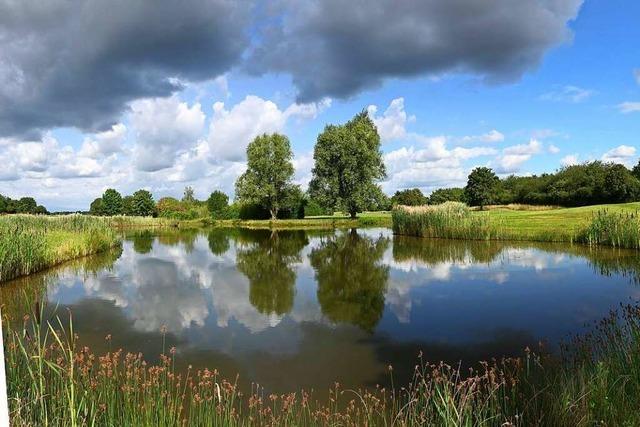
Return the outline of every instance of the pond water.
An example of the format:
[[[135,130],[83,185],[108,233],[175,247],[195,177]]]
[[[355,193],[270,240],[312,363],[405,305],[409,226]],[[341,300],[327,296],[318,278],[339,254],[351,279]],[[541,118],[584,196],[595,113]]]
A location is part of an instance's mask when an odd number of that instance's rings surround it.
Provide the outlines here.
[[[426,359],[468,364],[495,356],[521,354],[525,346],[536,347],[541,340],[554,352],[561,340],[580,332],[621,304],[640,298],[640,261],[635,252],[585,248],[580,246],[434,240],[393,236],[388,229],[370,229],[327,231],[268,231],[229,229],[143,233],[127,237],[121,250],[85,259],[20,280],[0,289],[0,295],[8,305],[24,286],[43,286],[48,300],[63,317],[69,307],[82,343],[99,352],[118,348],[141,353],[155,361],[163,346],[175,348],[180,366],[217,368],[229,379],[239,375],[241,384],[258,383],[276,393],[304,388],[324,391],[337,380],[347,388],[389,383],[388,365],[394,365],[394,381],[407,381],[421,351]]]

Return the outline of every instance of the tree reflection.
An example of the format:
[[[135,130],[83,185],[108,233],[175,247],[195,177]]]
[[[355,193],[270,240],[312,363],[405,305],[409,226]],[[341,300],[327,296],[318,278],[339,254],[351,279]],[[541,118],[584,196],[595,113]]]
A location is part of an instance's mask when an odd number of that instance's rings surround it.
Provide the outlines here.
[[[132,237],[133,241],[133,248],[136,253],[142,254],[146,254],[151,252],[155,238],[151,232],[146,230],[139,233],[137,233]]]
[[[213,228],[208,234],[208,244],[212,254],[217,255],[221,255],[225,253],[230,247],[230,242],[229,236],[227,230],[222,229],[218,228]]]
[[[291,311],[294,299],[296,274],[292,265],[301,261],[300,252],[309,243],[304,231],[273,231],[261,230],[251,232],[244,236],[243,242],[253,241],[253,243],[242,243],[237,252],[237,268],[250,280],[250,303],[259,311],[264,314],[285,314]]]
[[[439,239],[429,239],[401,236],[394,236],[393,243],[393,255],[394,261],[399,262],[417,260],[429,265],[434,266],[438,264],[452,262],[462,262],[489,263],[493,262],[505,247],[504,243],[492,241],[470,241]]]
[[[384,296],[389,275],[389,267],[380,263],[390,240],[382,237],[375,239],[361,235],[354,229],[349,232],[345,232],[335,237],[324,240],[310,255],[310,261],[314,269],[318,287],[317,295],[323,314],[334,322],[343,322],[353,324],[372,332],[382,316],[384,307]]]

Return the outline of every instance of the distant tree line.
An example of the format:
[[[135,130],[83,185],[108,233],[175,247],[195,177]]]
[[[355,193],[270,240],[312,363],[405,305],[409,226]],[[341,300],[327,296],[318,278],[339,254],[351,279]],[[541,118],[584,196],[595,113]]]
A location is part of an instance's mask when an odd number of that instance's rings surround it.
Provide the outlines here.
[[[491,168],[481,167],[475,168],[468,177],[467,185],[463,188],[446,188],[435,190],[427,197],[417,188],[397,191],[391,198],[392,204],[413,206],[425,204],[438,204],[448,201],[461,201],[473,206],[484,206],[494,204],[502,204],[558,205],[566,207],[628,202],[640,200],[640,162],[631,170],[621,164],[594,161],[588,163],[563,167],[554,173],[545,173],[540,175],[522,176],[511,175],[500,180]]]
[[[18,213],[29,214],[48,214],[47,210],[43,205],[38,205],[34,198],[30,197],[23,197],[19,199],[13,199],[6,196],[0,195],[0,214],[14,214]]]

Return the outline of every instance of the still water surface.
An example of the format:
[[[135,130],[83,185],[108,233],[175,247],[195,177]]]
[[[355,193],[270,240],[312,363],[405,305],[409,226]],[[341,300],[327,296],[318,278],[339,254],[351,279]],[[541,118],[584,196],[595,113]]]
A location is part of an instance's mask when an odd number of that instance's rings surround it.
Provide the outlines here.
[[[520,354],[524,348],[542,341],[553,351],[566,336],[580,332],[620,304],[640,298],[640,263],[636,253],[574,246],[468,242],[395,237],[386,229],[346,230],[328,232],[232,230],[219,229],[208,231],[177,231],[155,235],[147,232],[126,238],[121,251],[93,257],[16,282],[2,290],[2,297],[17,293],[17,287],[46,285],[46,297],[63,315],[70,308],[80,340],[98,352],[119,348],[142,353],[151,361],[162,351],[162,329],[166,329],[166,348],[175,347],[181,366],[216,367],[229,379],[239,375],[243,385],[254,381],[275,392],[304,389],[325,390],[336,381],[353,388],[389,382],[388,365],[393,365],[395,381],[406,381],[421,350],[427,359],[471,363],[494,356]],[[113,335],[110,344],[103,338]]]

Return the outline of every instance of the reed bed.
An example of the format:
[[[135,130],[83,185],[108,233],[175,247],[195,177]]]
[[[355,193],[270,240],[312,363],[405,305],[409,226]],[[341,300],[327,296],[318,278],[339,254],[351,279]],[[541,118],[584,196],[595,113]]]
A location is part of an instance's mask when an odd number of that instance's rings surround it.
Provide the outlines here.
[[[603,245],[621,248],[640,249],[640,217],[638,212],[612,212],[608,210],[603,210],[596,213],[588,227],[581,234],[579,240],[590,245]]]
[[[394,234],[434,238],[462,239],[475,240],[494,240],[500,238],[500,225],[493,223],[486,215],[474,215],[466,204],[458,202],[446,202],[439,205],[411,207],[402,206],[393,210],[392,217]]]
[[[141,354],[126,354],[120,349],[96,356],[88,347],[79,347],[71,318],[65,327],[58,317],[43,318],[46,311],[36,303],[33,312],[22,319],[5,319],[5,336],[10,415],[13,426],[105,425],[111,426],[392,426],[436,425],[449,426],[515,426],[548,425],[559,426],[638,425],[640,401],[640,306],[626,306],[598,324],[592,333],[573,340],[563,347],[562,356],[538,355],[525,348],[521,357],[480,363],[466,371],[441,363],[431,363],[419,354],[411,382],[387,389],[347,390],[336,384],[330,391],[328,400],[318,401],[311,392],[301,391],[273,395],[257,385],[244,392],[239,389],[237,379],[226,380],[214,369],[177,371],[174,348],[164,349],[157,365],[147,364]],[[393,368],[389,366],[389,374],[393,379]]]
[[[30,274],[75,258],[101,252],[119,244],[119,240],[114,232],[103,219],[78,215],[72,215],[61,217],[51,217],[27,215],[13,215],[9,216],[0,216],[0,283],[20,276]]]

